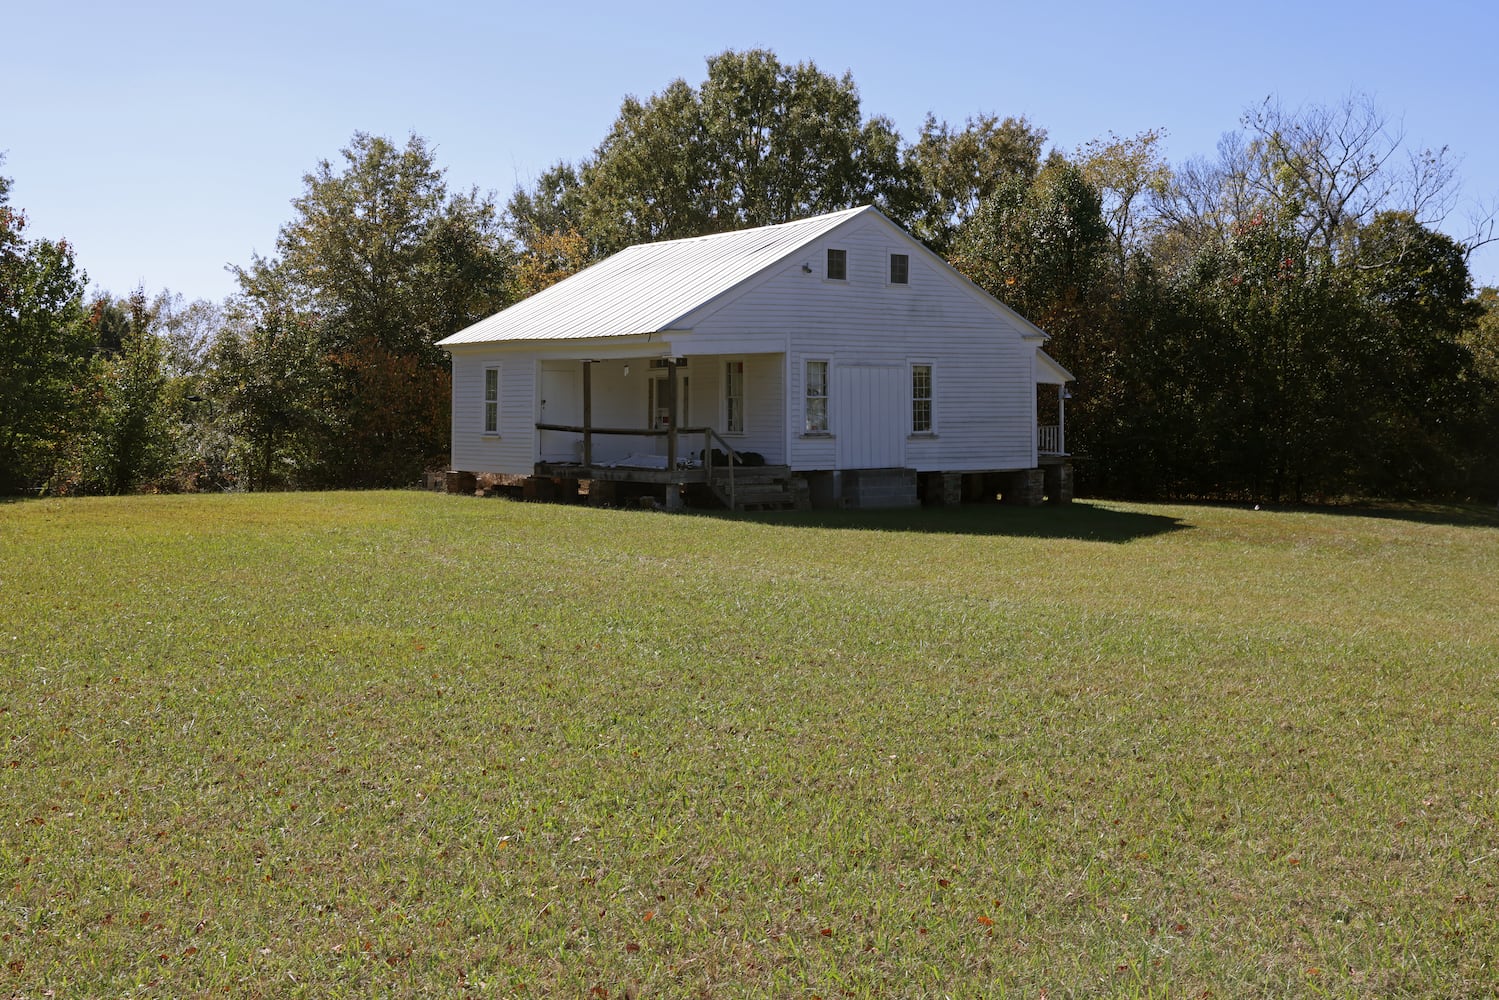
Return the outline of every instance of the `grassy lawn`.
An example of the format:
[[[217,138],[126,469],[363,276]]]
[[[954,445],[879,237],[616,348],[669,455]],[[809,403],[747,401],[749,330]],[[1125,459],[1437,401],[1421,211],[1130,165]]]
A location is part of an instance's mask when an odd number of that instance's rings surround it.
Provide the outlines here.
[[[517,504],[409,492],[36,501],[0,505],[0,996],[493,996],[644,997],[1495,996],[1499,960],[1499,517],[1474,508],[1312,513],[1088,502],[1066,510],[994,508],[739,519]]]

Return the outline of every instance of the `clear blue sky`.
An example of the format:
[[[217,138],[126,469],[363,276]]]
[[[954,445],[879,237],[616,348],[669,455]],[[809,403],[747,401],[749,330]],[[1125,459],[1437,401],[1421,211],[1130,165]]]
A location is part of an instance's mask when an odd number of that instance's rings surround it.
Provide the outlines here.
[[[224,266],[271,253],[306,173],[322,158],[334,159],[357,129],[402,139],[413,130],[430,140],[452,186],[509,192],[558,160],[580,160],[604,137],[626,93],[647,97],[678,77],[701,83],[705,57],[726,49],[771,48],[786,63],[812,59],[823,71],[854,74],[866,114],[886,114],[910,140],[929,111],[956,124],[979,112],[1026,116],[1064,150],[1103,134],[1166,128],[1171,161],[1209,154],[1246,108],[1275,93],[1287,105],[1336,102],[1351,91],[1369,92],[1417,146],[1450,146],[1459,157],[1467,201],[1499,202],[1499,85],[1494,58],[1499,6],[1494,0],[1212,3],[861,3],[558,3],[269,0],[258,4],[22,0],[5,12],[4,96],[0,98],[0,174],[13,178],[12,204],[28,212],[31,236],[66,237],[95,285],[122,295],[138,284],[216,300],[236,289]],[[1499,284],[1499,247],[1490,247],[1472,260],[1478,283]],[[1458,237],[1467,234],[1461,206],[1446,228]]]

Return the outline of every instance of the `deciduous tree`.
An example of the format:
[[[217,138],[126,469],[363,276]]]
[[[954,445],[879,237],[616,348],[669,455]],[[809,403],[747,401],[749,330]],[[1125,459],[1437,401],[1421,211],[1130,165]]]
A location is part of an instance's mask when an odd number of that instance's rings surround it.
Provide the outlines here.
[[[767,50],[722,53],[707,60],[708,77],[697,88],[679,78],[646,100],[627,96],[608,135],[581,165],[558,164],[540,178],[531,193],[519,191],[510,200],[508,219],[512,232],[528,247],[543,235],[576,229],[599,255],[639,242],[692,236],[782,222],[865,203],[875,204],[900,221],[910,215],[915,205],[914,186],[903,161],[900,136],[888,118],[862,116],[858,91],[850,74],[835,78],[810,63],[785,64]]]
[[[0,493],[45,482],[81,397],[80,392],[92,344],[82,302],[86,277],[75,265],[73,250],[66,241],[26,240],[26,216],[8,204],[9,181],[0,182]]]
[[[913,232],[937,253],[946,253],[956,233],[978,208],[1000,185],[1013,181],[1030,183],[1039,171],[1046,130],[1033,126],[1024,116],[1002,118],[990,113],[969,118],[960,131],[928,114],[916,143],[907,149],[904,156],[917,184],[919,204],[912,226]]]
[[[433,418],[433,399],[447,406],[447,361],[434,341],[496,310],[506,302],[506,274],[512,252],[500,233],[494,201],[474,190],[452,195],[424,140],[413,135],[402,148],[384,138],[356,132],[338,170],[326,159],[304,178],[305,192],[293,202],[297,214],[279,233],[276,259],[254,258],[249,267],[237,269],[243,296],[258,326],[275,344],[292,326],[315,339],[320,368],[316,382],[330,411],[317,425],[318,438],[303,440],[298,482],[332,485],[387,485],[415,480],[423,467],[446,460],[448,420]],[[279,434],[313,434],[307,425],[290,421],[258,434],[257,454],[267,455]],[[390,392],[391,379],[407,379],[409,391]],[[242,356],[245,364],[253,364],[261,356],[252,350]],[[267,477],[270,466],[260,461],[260,476]],[[291,382],[288,391],[312,384]]]
[[[1122,275],[1128,253],[1144,248],[1155,228],[1157,203],[1167,190],[1171,179],[1171,171],[1159,149],[1164,131],[1152,129],[1124,139],[1110,133],[1107,139],[1095,139],[1078,148],[1075,160],[1084,178],[1100,193],[1103,218],[1112,235],[1116,264]]]

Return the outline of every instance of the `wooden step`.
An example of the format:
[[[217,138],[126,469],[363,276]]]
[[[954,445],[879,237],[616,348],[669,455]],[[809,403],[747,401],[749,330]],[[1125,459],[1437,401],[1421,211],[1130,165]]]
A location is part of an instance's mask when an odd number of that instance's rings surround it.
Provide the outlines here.
[[[733,469],[733,509],[740,511],[757,511],[810,509],[810,491],[805,482],[791,478],[788,466],[768,466],[748,467],[740,466]],[[715,468],[708,484],[709,490],[725,507],[730,506],[729,472],[727,468]]]

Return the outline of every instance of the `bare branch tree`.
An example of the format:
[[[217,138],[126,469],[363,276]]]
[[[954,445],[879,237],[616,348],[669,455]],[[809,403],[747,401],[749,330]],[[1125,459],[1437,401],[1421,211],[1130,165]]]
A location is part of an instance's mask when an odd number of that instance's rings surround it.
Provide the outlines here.
[[[1178,171],[1159,209],[1179,237],[1195,245],[1228,232],[1235,223],[1261,215],[1280,219],[1301,232],[1305,248],[1338,255],[1360,227],[1368,225],[1379,212],[1405,212],[1422,225],[1436,228],[1456,208],[1458,192],[1457,161],[1448,148],[1410,150],[1401,124],[1388,118],[1368,95],[1351,94],[1335,105],[1308,105],[1288,110],[1274,95],[1243,114],[1240,131],[1226,134],[1218,145],[1218,162],[1190,161]],[[1475,230],[1485,242],[1494,234],[1492,224],[1484,230],[1481,219]]]
[[[1472,254],[1480,248],[1494,242],[1499,241],[1499,198],[1485,201],[1476,202],[1467,210],[1468,234],[1458,241],[1464,250],[1465,259],[1471,261]]]

